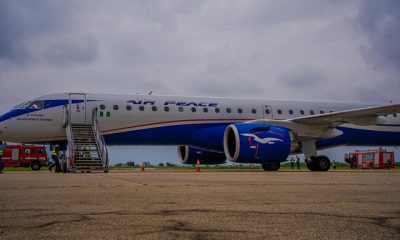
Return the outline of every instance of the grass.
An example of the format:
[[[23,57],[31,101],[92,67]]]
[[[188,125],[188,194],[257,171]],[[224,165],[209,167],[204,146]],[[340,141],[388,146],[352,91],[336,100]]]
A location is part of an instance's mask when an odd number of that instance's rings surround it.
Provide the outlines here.
[[[251,170],[250,166],[246,165],[202,165],[201,168],[203,170]],[[145,168],[164,170],[194,170],[196,165],[187,165],[185,166],[149,166]],[[127,170],[140,169],[140,166],[134,166],[136,167],[128,166],[111,166],[109,170]],[[28,167],[18,167],[20,168],[12,167],[6,167],[3,171],[33,171]],[[347,164],[343,163],[336,163],[336,170],[352,170]],[[291,170],[289,161],[282,164],[280,170]],[[299,170],[309,170],[304,163],[302,163]],[[261,170],[261,165],[254,165],[253,170]],[[400,170],[400,162],[396,162],[396,170]],[[41,171],[48,171],[47,166],[42,166]],[[298,170],[297,169],[296,163],[294,170]],[[330,170],[334,170],[333,169],[332,165]],[[352,169],[355,170],[362,170],[360,169]]]

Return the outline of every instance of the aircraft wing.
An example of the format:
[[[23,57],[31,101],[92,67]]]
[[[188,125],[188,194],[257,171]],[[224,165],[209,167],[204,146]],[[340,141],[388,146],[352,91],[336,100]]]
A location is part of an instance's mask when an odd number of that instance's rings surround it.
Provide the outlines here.
[[[390,104],[381,106],[362,108],[328,113],[282,120],[272,120],[264,119],[251,121],[247,123],[254,123],[267,124],[289,128],[300,138],[316,139],[321,138],[330,138],[338,136],[343,133],[335,128],[336,126],[347,123],[363,126],[375,125],[384,122],[384,119],[378,117],[396,113],[400,113],[400,104]]]
[[[291,119],[291,121],[298,123],[304,124],[317,125],[339,125],[345,123],[349,123],[357,125],[373,125],[381,122],[381,120],[377,117],[396,113],[400,113],[400,104],[391,104],[389,105],[363,108],[351,110],[342,111],[323,114],[302,117]]]

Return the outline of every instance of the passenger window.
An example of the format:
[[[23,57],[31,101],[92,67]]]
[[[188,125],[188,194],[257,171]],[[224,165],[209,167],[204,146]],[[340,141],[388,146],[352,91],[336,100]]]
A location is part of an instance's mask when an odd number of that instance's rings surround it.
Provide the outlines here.
[[[208,112],[208,108],[204,107],[206,108],[203,108],[203,110],[206,114]]]
[[[132,110],[132,106],[131,105],[127,105],[126,108],[127,111],[131,111]]]
[[[238,108],[238,112],[239,114],[243,113],[243,110],[240,108]]]
[[[43,154],[44,152],[45,151],[41,148],[39,149],[38,150],[38,154]]]
[[[156,106],[152,106],[152,111],[157,111],[157,107]]]
[[[165,106],[164,109],[165,112],[169,112],[169,110],[170,110],[168,106]]]
[[[179,107],[178,110],[179,112],[183,112],[184,110],[184,108],[183,107]]]
[[[256,109],[252,109],[252,114],[256,114],[257,113]]]
[[[324,111],[322,110],[321,109],[320,114],[324,114]]]
[[[118,105],[113,105],[113,110],[118,110],[119,106],[118,108]]]
[[[231,109],[229,108],[227,108],[226,111],[227,113],[231,113]]]
[[[292,115],[293,115],[293,110],[289,110],[289,114]]]
[[[24,152],[26,154],[30,154],[30,149],[25,149]]]
[[[314,115],[314,111],[312,110],[310,110],[310,114],[313,115]]]
[[[194,107],[192,107],[191,110],[192,112],[196,112],[198,110]]]
[[[101,104],[99,108],[101,109],[99,110],[104,110],[105,109],[105,105]]]
[[[139,106],[139,110],[142,111],[146,110],[145,109],[145,107],[143,106]]]
[[[215,112],[218,113],[220,112],[220,109],[219,108],[215,108]]]
[[[270,110],[269,109],[265,109],[265,113],[268,114],[270,114]]]
[[[277,112],[278,114],[282,114],[282,110],[278,109]]]
[[[300,110],[300,114],[302,115],[306,114],[304,112],[304,110]]]

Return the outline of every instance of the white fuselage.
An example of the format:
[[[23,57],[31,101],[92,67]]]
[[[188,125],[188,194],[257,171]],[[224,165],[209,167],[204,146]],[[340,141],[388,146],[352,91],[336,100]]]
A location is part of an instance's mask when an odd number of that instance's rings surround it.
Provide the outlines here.
[[[83,124],[90,124],[92,119],[92,110],[97,107],[99,125],[107,143],[111,145],[196,145],[196,138],[208,138],[200,134],[194,137],[193,133],[198,132],[202,129],[216,126],[223,127],[233,123],[242,122],[259,119],[268,119],[281,120],[333,112],[380,105],[376,103],[366,104],[362,103],[325,102],[309,101],[267,100],[197,97],[104,94],[53,94],[40,97],[13,109],[0,117],[0,140],[27,143],[66,141],[66,132],[63,123],[66,105],[71,112],[71,120]],[[370,133],[381,133],[396,134],[394,140],[398,140],[400,129],[400,118],[396,115],[384,116],[385,124],[369,126],[358,126],[346,123],[341,126],[351,132],[359,130],[366,131]],[[353,142],[336,142],[331,145],[353,144]],[[368,141],[360,141],[363,146]],[[371,141],[371,145],[375,145],[377,141]],[[31,105],[36,101],[39,106]],[[400,143],[393,142],[393,146]],[[207,143],[203,147],[208,148]],[[208,147],[212,148],[212,144]]]

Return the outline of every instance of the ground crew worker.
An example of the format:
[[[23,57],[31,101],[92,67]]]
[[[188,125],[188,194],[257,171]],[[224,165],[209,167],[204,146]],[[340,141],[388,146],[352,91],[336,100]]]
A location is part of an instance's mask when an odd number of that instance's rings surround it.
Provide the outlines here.
[[[333,169],[336,170],[336,161],[334,160],[332,164],[333,165]]]
[[[292,157],[290,161],[291,170],[295,169],[294,168],[294,160]]]
[[[296,160],[297,158],[296,162],[297,166],[297,170],[300,170],[300,160],[298,156],[296,156]]]
[[[57,144],[52,151],[52,153],[51,157],[54,162],[50,165],[48,169],[49,169],[50,173],[55,166],[56,168],[55,172],[61,172],[60,164],[59,159],[59,147]]]
[[[2,173],[3,168],[3,164],[2,159],[4,152],[4,146],[2,142],[0,142],[0,173]]]

